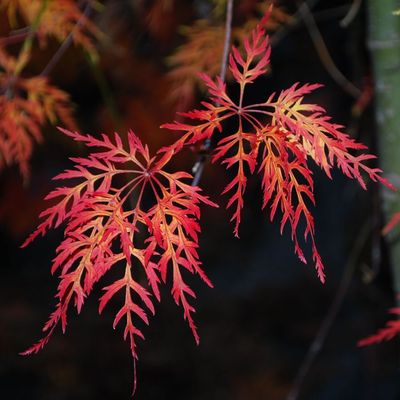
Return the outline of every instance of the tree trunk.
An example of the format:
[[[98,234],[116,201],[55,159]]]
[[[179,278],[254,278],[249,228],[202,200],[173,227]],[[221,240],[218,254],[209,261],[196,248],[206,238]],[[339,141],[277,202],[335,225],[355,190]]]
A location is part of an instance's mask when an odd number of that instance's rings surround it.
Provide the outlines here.
[[[368,43],[373,63],[375,94],[375,111],[378,130],[378,138],[381,166],[386,176],[396,187],[400,188],[400,16],[393,15],[393,11],[399,8],[398,0],[368,0],[369,24],[369,39]],[[388,244],[393,271],[394,288],[396,293],[400,293],[400,238],[392,233],[388,238]],[[383,187],[382,192],[383,208],[386,220],[396,212],[400,211],[400,195]]]

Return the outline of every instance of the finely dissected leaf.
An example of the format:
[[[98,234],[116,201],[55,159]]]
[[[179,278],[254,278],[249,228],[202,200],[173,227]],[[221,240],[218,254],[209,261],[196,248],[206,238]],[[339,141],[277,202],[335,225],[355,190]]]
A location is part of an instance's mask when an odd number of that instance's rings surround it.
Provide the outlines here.
[[[364,153],[354,156],[350,151],[367,149],[365,145],[358,143],[340,130],[342,126],[332,123],[321,106],[303,103],[303,96],[322,86],[305,84],[301,86],[295,83],[292,87],[282,92],[274,102],[271,98],[264,104],[275,109],[273,115],[273,123],[286,129],[303,149],[304,153],[312,158],[325,172],[331,178],[330,169],[336,165],[348,177],[357,180],[365,190],[366,186],[362,173],[366,173],[373,181],[378,181],[394,189],[392,185],[380,175],[382,171],[377,168],[371,168],[364,164],[366,160],[377,158],[373,155]]]
[[[301,261],[306,262],[307,258],[304,254],[302,241],[310,241],[313,261],[321,282],[325,280],[323,264],[316,245],[314,221],[310,208],[315,203],[310,162],[311,158],[331,178],[331,168],[336,166],[348,177],[357,180],[365,190],[366,186],[364,175],[393,189],[392,185],[382,176],[380,168],[371,168],[365,162],[376,157],[366,153],[356,154],[367,148],[342,132],[342,126],[332,123],[322,106],[306,103],[304,97],[322,85],[316,84],[295,84],[278,95],[273,94],[263,103],[244,105],[246,87],[268,71],[271,48],[265,27],[270,11],[243,41],[243,51],[233,45],[229,60],[229,68],[239,88],[238,99],[233,99],[227,91],[226,85],[218,76],[215,81],[205,74],[201,75],[210,95],[210,101],[202,103],[202,108],[180,114],[191,122],[176,121],[162,126],[168,129],[182,132],[181,137],[171,146],[161,151],[179,151],[185,146],[211,139],[216,142],[212,162],[218,161],[237,172],[222,193],[230,195],[227,206],[233,208],[234,234],[238,236],[247,178],[257,169],[262,178],[263,207],[270,206],[270,220],[280,214],[282,231],[289,224],[295,251]],[[228,131],[222,124],[228,120],[227,127],[236,126]],[[301,229],[304,237],[300,240],[298,233]]]
[[[219,25],[215,26],[211,25],[205,20],[197,20],[192,26],[182,28],[182,32],[187,39],[186,43],[179,47],[175,53],[166,60],[171,68],[168,76],[172,83],[173,89],[169,95],[172,100],[177,102],[181,109],[191,103],[194,97],[195,91],[199,84],[198,72],[206,72],[212,75],[216,75],[220,68],[220,63],[223,52],[224,34],[224,27]]]
[[[211,21],[203,19],[197,20],[190,26],[182,28],[182,33],[186,40],[167,61],[171,69],[168,75],[172,83],[173,88],[168,97],[177,102],[179,109],[185,109],[194,100],[196,89],[202,85],[199,73],[205,73],[211,76],[219,74],[223,54],[225,34],[224,19],[219,11],[216,11],[217,21]],[[246,37],[258,23],[258,15],[267,13],[270,5],[269,1],[253,1],[249,6],[238,3],[238,9],[235,13],[246,19],[246,23],[242,23],[238,26],[232,26],[232,41],[239,42],[242,47]],[[271,15],[267,22],[267,30],[275,30],[289,20],[289,16],[281,9],[276,6],[271,10]],[[223,10],[223,15],[226,10],[226,1],[216,5],[216,10]],[[227,77],[230,81],[232,77],[230,73]]]
[[[70,105],[69,95],[61,90],[49,84],[47,78],[43,77],[23,78],[13,76],[16,60],[0,49],[0,94],[0,130],[0,168],[5,165],[18,164],[22,175],[26,179],[29,175],[29,163],[32,153],[34,143],[42,140],[41,130],[47,120],[53,124],[58,122],[73,130],[75,126]]]
[[[121,300],[116,294],[123,294],[123,302],[114,319],[114,329],[120,323],[125,322],[124,338],[129,339],[132,356],[137,359],[136,336],[144,337],[137,325],[137,317],[148,324],[148,312],[155,313],[153,296],[160,301],[159,283],[166,283],[169,270],[172,278],[172,295],[177,304],[182,304],[185,315],[197,343],[199,339],[192,315],[194,308],[188,301],[187,296],[195,297],[194,293],[184,281],[185,270],[196,273],[211,287],[210,282],[201,267],[197,251],[198,243],[200,204],[216,205],[199,193],[200,189],[187,184],[183,181],[192,177],[184,172],[169,173],[163,170],[173,153],[168,152],[156,157],[151,157],[148,148],[144,146],[133,132],[128,132],[128,145],[124,146],[121,138],[116,132],[113,139],[105,135],[100,138],[60,129],[64,133],[75,140],[83,143],[92,150],[87,158],[71,158],[76,165],[55,177],[57,181],[74,180],[74,185],[58,187],[46,197],[57,203],[41,213],[42,222],[22,246],[27,245],[39,235],[45,235],[49,230],[65,223],[64,238],[58,247],[51,269],[51,273],[59,272],[60,280],[56,297],[58,301],[56,308],[44,328],[47,335],[23,354],[37,352],[47,343],[56,326],[61,323],[62,331],[66,330],[68,309],[74,307],[80,313],[86,297],[90,295],[94,286],[111,268],[121,271],[121,278],[104,288],[104,293],[100,300],[99,313],[114,298]]]
[[[42,16],[41,16],[37,33],[41,44],[45,43],[47,37],[51,36],[62,42],[66,39],[69,34],[73,31],[73,39],[75,43],[81,45],[88,51],[94,53],[95,49],[92,41],[92,37],[100,37],[100,30],[81,12],[76,1],[68,0],[48,0]],[[43,4],[43,0],[0,0],[0,8],[6,8],[10,22],[14,26],[18,25],[19,19],[21,16],[26,25],[30,26],[34,23]]]
[[[386,235],[390,232],[399,224],[400,220],[400,212],[397,212],[393,214],[389,221],[385,226],[382,231],[383,234]]]
[[[387,341],[392,339],[400,333],[400,319],[398,318],[400,314],[400,308],[396,307],[389,310],[390,313],[395,315],[396,318],[387,322],[385,327],[380,329],[377,333],[360,340],[358,343],[359,346],[365,346],[379,343],[383,341]]]
[[[39,110],[31,103],[24,99],[17,98],[10,100],[4,96],[0,96],[0,169],[5,165],[18,164],[21,173],[25,178],[29,176],[29,161],[31,157],[34,141],[40,142],[42,138],[41,129],[42,120]]]
[[[25,30],[27,35],[17,58],[7,54],[6,49],[0,46],[0,168],[6,164],[18,164],[22,175],[26,180],[29,175],[29,163],[32,152],[34,141],[40,142],[42,138],[41,129],[46,121],[54,124],[59,123],[70,129],[75,129],[75,125],[72,115],[69,95],[49,84],[47,78],[40,76],[29,78],[20,75],[29,60],[31,52],[32,38],[36,36],[43,45],[48,36],[52,36],[63,42],[71,34],[75,43],[82,45],[85,49],[94,54],[95,50],[91,37],[100,35],[99,31],[81,11],[78,4],[74,1],[68,0],[50,0],[46,1],[38,0],[0,0],[0,10],[6,10],[9,18],[10,24],[15,27],[23,20],[27,26]],[[5,40],[4,45],[14,43],[10,35],[10,41]]]
[[[20,88],[25,91],[27,100],[36,106],[43,120],[47,120],[54,125],[61,122],[64,125],[70,129],[75,129],[76,125],[72,113],[69,94],[50,84],[47,78],[38,76],[27,79],[20,80],[19,85]]]
[[[235,223],[234,233],[238,238],[239,232],[240,213],[243,206],[243,197],[246,187],[247,179],[246,174],[246,170],[253,174],[256,166],[256,154],[254,150],[257,143],[256,135],[243,132],[240,126],[240,131],[236,132],[232,135],[225,137],[219,141],[212,160],[214,162],[222,159],[221,163],[227,165],[227,168],[236,167],[238,172],[231,182],[224,189],[223,194],[233,192],[233,194],[228,202],[227,207],[228,208],[233,206],[235,210],[232,219]],[[235,150],[234,155],[229,155],[231,150]]]
[[[159,259],[159,269],[163,282],[166,282],[168,265],[172,266],[173,281],[172,294],[176,304],[181,304],[184,309],[184,316],[187,320],[197,343],[200,341],[191,313],[195,311],[188,301],[186,295],[195,297],[194,293],[184,281],[182,274],[182,267],[192,273],[196,273],[211,287],[213,286],[202,269],[197,254],[199,225],[197,221],[199,217],[199,207],[188,198],[187,194],[192,192],[193,196],[197,196],[197,190],[189,185],[184,190],[173,193],[163,191],[156,204],[148,213],[149,223],[152,235],[147,241],[149,245],[148,258],[157,252],[157,248],[161,248]],[[180,181],[175,179],[172,174],[173,184],[180,186]]]

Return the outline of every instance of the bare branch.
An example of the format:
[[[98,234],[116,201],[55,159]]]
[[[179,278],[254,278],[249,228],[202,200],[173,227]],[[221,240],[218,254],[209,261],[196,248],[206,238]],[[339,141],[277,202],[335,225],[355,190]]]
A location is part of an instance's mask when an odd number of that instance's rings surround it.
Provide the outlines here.
[[[362,2],[362,0],[353,0],[353,2],[347,13],[343,19],[340,22],[341,27],[346,28],[349,26],[359,12]]]
[[[91,15],[92,9],[90,2],[87,2],[86,6],[81,16],[72,30],[62,44],[54,54],[46,66],[39,75],[41,76],[45,76],[49,75],[59,61],[71,45],[73,41],[74,35],[77,29],[79,29],[84,23],[86,19]],[[81,3],[85,3],[82,0]]]
[[[298,2],[298,9],[304,21],[314,45],[322,63],[327,71],[335,82],[346,92],[354,98],[359,98],[361,91],[350,81],[344,76],[342,72],[338,69],[331,56],[323,38],[318,28],[314,18],[307,3],[306,2],[300,3]]]

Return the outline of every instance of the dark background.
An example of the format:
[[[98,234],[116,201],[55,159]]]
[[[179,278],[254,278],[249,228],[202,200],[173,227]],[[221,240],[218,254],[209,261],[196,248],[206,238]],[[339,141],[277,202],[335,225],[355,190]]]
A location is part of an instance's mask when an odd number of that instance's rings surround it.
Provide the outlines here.
[[[321,285],[312,266],[303,266],[294,255],[288,232],[280,236],[278,223],[269,223],[267,215],[261,212],[260,180],[256,175],[250,179],[244,212],[240,240],[234,238],[220,193],[228,179],[221,167],[207,165],[202,181],[204,192],[222,205],[218,211],[204,208],[202,214],[201,257],[215,288],[210,290],[195,277],[186,278],[198,294],[196,319],[201,338],[200,347],[196,346],[179,308],[174,305],[167,287],[149,327],[144,328],[145,341],[139,341],[136,399],[286,399],[306,354],[339,291],[345,288],[345,297],[320,351],[304,380],[298,398],[323,400],[400,399],[398,339],[376,346],[357,348],[357,341],[385,324],[387,310],[393,303],[390,268],[380,235],[379,187],[371,183],[367,192],[338,173],[334,173],[332,182],[315,169],[317,207],[315,211],[317,239],[326,267],[327,284]],[[80,317],[71,311],[66,336],[58,329],[42,352],[29,358],[17,355],[40,337],[41,327],[52,310],[57,279],[48,273],[55,249],[62,237],[62,230],[50,233],[26,249],[18,248],[37,222],[37,214],[46,207],[42,197],[55,186],[50,178],[70,165],[68,156],[84,154],[84,150],[52,128],[47,128],[43,145],[37,146],[32,163],[32,179],[24,185],[16,168],[5,169],[0,176],[0,235],[1,251],[0,310],[0,390],[4,399],[129,399],[132,389],[133,367],[128,344],[122,341],[122,329],[112,330],[114,308],[108,307],[100,317],[97,312],[100,287],[87,299]],[[191,24],[208,2],[176,1],[175,8],[166,14],[164,32],[158,34],[147,27],[141,12],[148,10],[140,1],[106,1],[104,12],[93,17],[101,29],[112,38],[112,45],[101,50],[101,69],[123,128],[130,127],[155,150],[168,140],[169,132],[159,130],[158,126],[173,119],[175,108],[165,101],[169,83],[165,80],[165,59],[182,40],[175,30],[181,24]],[[286,88],[295,82],[322,82],[325,87],[309,97],[308,102],[322,104],[335,121],[348,127],[350,133],[377,153],[372,104],[367,105],[360,118],[351,113],[355,100],[338,86],[323,67],[302,21],[287,29],[273,48],[271,73],[258,84],[253,96]],[[340,27],[339,22],[351,5],[347,1],[318,1],[313,11],[336,66],[360,88],[371,74],[366,42],[367,20],[363,6],[348,28]],[[52,81],[72,94],[79,126],[84,133],[111,132],[117,128],[94,72],[80,50],[71,48],[54,72]],[[196,156],[190,153],[176,163],[176,168],[189,170]],[[43,60],[58,48],[55,43],[40,53]],[[296,11],[295,1],[282,2],[289,14]],[[352,277],[347,288],[341,284],[344,273]]]

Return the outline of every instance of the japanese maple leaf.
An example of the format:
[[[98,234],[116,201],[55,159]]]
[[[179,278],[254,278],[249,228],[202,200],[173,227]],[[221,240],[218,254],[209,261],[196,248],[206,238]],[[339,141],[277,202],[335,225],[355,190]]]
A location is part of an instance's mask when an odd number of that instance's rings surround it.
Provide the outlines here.
[[[93,42],[92,37],[100,37],[101,33],[94,23],[85,15],[81,11],[77,2],[72,0],[48,0],[45,5],[39,23],[37,35],[41,45],[46,44],[48,37],[53,37],[62,43],[72,31],[73,32],[73,42],[80,45],[92,54],[97,54]],[[6,9],[11,26],[15,28],[21,17],[28,27],[34,24],[43,6],[43,0],[0,0],[0,9]]]
[[[50,84],[48,78],[42,76],[28,77],[20,77],[16,72],[18,61],[15,57],[7,53],[5,49],[0,44],[0,169],[6,165],[17,164],[24,179],[29,178],[30,167],[29,165],[35,142],[43,141],[42,130],[47,121],[53,124],[59,123],[70,129],[75,129],[75,123],[72,113],[69,94]]]
[[[281,231],[289,224],[296,255],[305,263],[306,261],[302,246],[298,239],[298,232],[301,231],[305,241],[310,240],[313,260],[320,280],[325,281],[324,267],[316,245],[314,220],[309,206],[315,203],[313,190],[314,186],[310,163],[312,159],[331,179],[331,169],[336,166],[348,177],[357,180],[365,190],[364,174],[374,181],[378,181],[393,189],[392,185],[381,175],[382,170],[368,166],[366,162],[376,157],[365,152],[355,153],[367,149],[364,145],[355,141],[327,116],[323,107],[305,102],[303,97],[322,86],[318,84],[295,84],[277,95],[273,93],[262,103],[245,105],[245,89],[268,70],[271,50],[269,39],[264,27],[269,16],[268,13],[244,40],[242,53],[233,45],[229,59],[229,68],[238,87],[238,98],[233,99],[222,79],[218,77],[214,80],[205,74],[200,75],[209,92],[210,101],[202,102],[202,108],[180,114],[193,122],[173,122],[162,126],[168,129],[182,132],[181,136],[172,146],[164,148],[165,152],[181,150],[184,145],[191,145],[212,138],[216,145],[212,155],[212,161],[221,163],[235,171],[234,177],[222,192],[230,196],[226,207],[233,209],[234,234],[238,236],[248,177],[256,171],[261,175],[263,195],[263,208],[268,207],[271,221],[279,212],[281,220]],[[233,129],[224,128],[223,123],[229,120],[229,124],[225,124]]]
[[[198,243],[200,203],[217,206],[200,193],[200,189],[183,182],[192,176],[183,172],[168,173],[163,169],[174,153],[168,152],[152,158],[148,150],[133,132],[128,133],[128,145],[124,146],[117,132],[112,140],[105,134],[100,138],[60,129],[65,134],[93,149],[87,158],[71,158],[76,165],[55,177],[58,181],[71,181],[70,185],[57,187],[46,198],[57,202],[41,213],[42,222],[23,244],[25,246],[41,235],[64,224],[64,238],[58,247],[51,269],[52,273],[59,273],[60,280],[56,297],[58,302],[43,330],[47,335],[22,354],[28,354],[39,351],[48,341],[56,326],[60,323],[62,330],[66,330],[68,309],[74,307],[80,312],[88,295],[92,292],[94,285],[104,277],[111,268],[120,272],[120,278],[104,288],[104,293],[100,299],[99,313],[118,292],[124,296],[118,298],[122,304],[114,319],[114,328],[124,320],[124,338],[129,339],[132,356],[137,359],[136,337],[144,337],[137,325],[138,318],[148,324],[148,314],[155,314],[154,299],[160,300],[159,284],[167,282],[167,274],[172,276],[172,294],[176,303],[182,305],[185,317],[198,343],[199,337],[193,319],[194,308],[188,300],[196,295],[185,281],[185,271],[198,274],[207,285],[212,286],[201,266],[197,250]]]
[[[168,76],[172,83],[173,88],[169,94],[170,99],[177,103],[179,109],[188,109],[187,106],[192,103],[201,80],[198,76],[200,72],[213,76],[220,72],[224,49],[225,29],[222,16],[225,16],[226,1],[220,1],[218,5],[216,3],[212,21],[205,19],[196,20],[192,25],[183,27],[181,31],[186,41],[168,58],[167,62],[171,68]],[[270,8],[272,1],[261,0],[263,1],[236,2],[238,15],[241,15],[242,24],[232,27],[231,31],[232,39],[236,42],[242,43],[244,37],[259,23],[259,14],[263,15]],[[270,31],[275,31],[285,23],[290,21],[290,16],[275,4],[272,10],[266,29]],[[226,79],[231,80],[230,73]]]
[[[365,346],[379,343],[383,341],[388,341],[392,339],[400,333],[400,318],[399,320],[400,312],[400,307],[396,307],[389,310],[389,313],[394,314],[395,318],[388,321],[384,327],[380,329],[375,333],[365,338],[361,339],[358,343],[359,346]]]
[[[6,165],[18,164],[22,177],[28,179],[30,170],[29,163],[33,152],[34,142],[42,142],[42,129],[46,122],[55,123],[60,122],[72,130],[75,126],[68,94],[50,84],[46,77],[18,78],[14,79],[12,75],[0,71],[0,168]],[[14,80],[13,84],[9,83]]]

